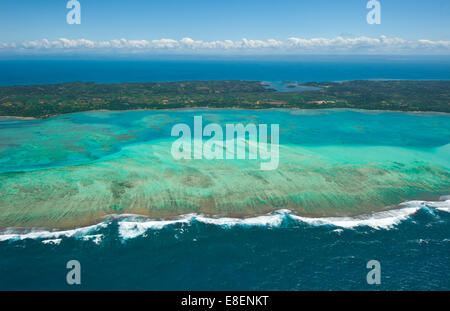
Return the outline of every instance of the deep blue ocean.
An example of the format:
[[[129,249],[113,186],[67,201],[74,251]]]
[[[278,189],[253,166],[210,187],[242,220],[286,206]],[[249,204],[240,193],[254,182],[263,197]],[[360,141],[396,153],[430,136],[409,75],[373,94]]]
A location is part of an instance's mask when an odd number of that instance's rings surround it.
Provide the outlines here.
[[[421,57],[417,56],[401,56],[367,57],[359,56],[319,57],[305,56],[304,59],[280,58],[263,59],[259,58],[243,60],[235,59],[189,59],[185,60],[175,59],[145,60],[60,60],[0,60],[0,85],[35,84],[43,84],[80,81],[104,83],[203,80],[227,80],[292,81],[306,82],[315,81],[339,81],[365,79],[414,79],[418,80],[439,79],[450,80],[450,57],[440,56]]]
[[[209,223],[192,218],[165,223],[158,221],[131,237],[120,231],[120,219],[108,220],[91,228],[52,233],[37,230],[19,236],[3,231],[0,240],[0,290],[432,290],[450,290],[450,199],[446,197],[436,204],[431,202],[411,202],[407,207],[411,210],[383,215],[382,226],[376,215],[365,219],[350,219],[351,225],[341,226],[339,221],[301,221],[284,211],[266,216],[272,221],[260,222],[251,220],[233,224]],[[80,81],[91,81],[106,83],[157,81],[228,79],[272,81],[338,81],[360,79],[450,79],[450,58],[401,57],[357,58],[324,58],[303,60],[159,60],[4,60],[0,61],[0,85],[39,84]],[[81,263],[81,285],[66,285],[66,263],[74,258]],[[381,265],[381,285],[368,285],[366,279],[369,269],[365,266],[369,260],[378,260]]]
[[[94,234],[103,234],[104,238],[98,244],[92,239],[84,240],[83,235],[64,238],[58,244],[42,243],[42,239],[30,239],[0,242],[0,289],[53,290],[73,290],[77,289],[96,290],[324,290],[450,290],[450,236],[450,213],[423,208],[406,220],[390,229],[376,229],[362,226],[352,229],[339,229],[332,225],[318,226],[295,221],[286,215],[279,226],[240,226],[226,227],[194,221],[170,225],[160,229],[149,229],[145,235],[125,240],[119,236],[117,222],[112,222],[105,228],[96,229]],[[66,285],[66,262],[76,258],[81,264],[81,285]],[[368,285],[366,281],[367,263],[371,259],[379,260],[381,267],[381,285]]]

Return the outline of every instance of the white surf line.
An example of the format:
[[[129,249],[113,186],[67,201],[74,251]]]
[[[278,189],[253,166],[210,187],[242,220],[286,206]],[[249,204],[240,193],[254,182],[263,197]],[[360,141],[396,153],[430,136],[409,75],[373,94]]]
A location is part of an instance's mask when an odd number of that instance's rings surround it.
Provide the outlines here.
[[[90,234],[98,229],[105,228],[114,220],[118,220],[118,226],[119,236],[124,239],[129,239],[144,235],[150,229],[159,230],[167,226],[181,223],[186,224],[190,223],[194,220],[202,223],[215,225],[224,227],[243,226],[263,226],[276,227],[280,226],[286,216],[296,221],[318,226],[331,225],[339,228],[350,229],[362,226],[367,226],[376,229],[389,229],[402,222],[421,209],[433,209],[446,212],[450,212],[450,199],[445,196],[446,201],[409,201],[398,204],[399,208],[370,214],[351,217],[308,217],[300,216],[289,210],[285,209],[281,209],[265,215],[256,216],[244,218],[218,217],[208,216],[200,214],[187,214],[171,219],[151,219],[147,216],[143,215],[129,214],[112,214],[104,217],[106,221],[90,226],[61,231],[37,230],[31,230],[27,232],[18,232],[18,229],[12,228],[0,233],[0,241],[32,239],[42,239],[44,244],[59,244],[62,237],[78,237],[84,240],[90,240],[98,245],[104,238],[103,234]]]
[[[61,231],[38,230],[38,229],[31,230],[27,232],[18,232],[18,229],[9,229],[5,231],[0,234],[0,241],[13,240],[36,239],[57,239],[61,237],[84,236],[87,234],[100,228],[106,228],[108,224],[103,222],[98,224],[90,226]]]

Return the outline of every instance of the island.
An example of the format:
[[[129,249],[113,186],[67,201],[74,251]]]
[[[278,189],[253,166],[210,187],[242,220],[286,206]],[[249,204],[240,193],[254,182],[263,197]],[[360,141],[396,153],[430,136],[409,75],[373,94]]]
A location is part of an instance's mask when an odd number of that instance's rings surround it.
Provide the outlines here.
[[[417,111],[450,112],[450,81],[383,80],[365,80],[338,82],[310,82],[297,85],[306,87],[304,91],[296,91],[281,92],[269,87],[258,81],[219,80],[221,81],[190,81],[102,84],[91,82],[78,82],[44,85],[0,86],[0,116],[43,118],[62,114],[95,110],[123,110],[197,108],[255,109],[286,108],[313,109],[338,108],[401,111]]]

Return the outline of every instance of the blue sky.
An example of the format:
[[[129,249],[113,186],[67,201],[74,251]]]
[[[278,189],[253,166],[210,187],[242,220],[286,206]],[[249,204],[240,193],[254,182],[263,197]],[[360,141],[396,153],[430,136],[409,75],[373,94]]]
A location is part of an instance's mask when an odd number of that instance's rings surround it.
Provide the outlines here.
[[[366,4],[368,0],[200,0],[79,0],[82,7],[82,25],[67,25],[66,20],[66,0],[0,0],[0,42],[19,42],[47,39],[51,41],[61,38],[90,40],[96,42],[116,39],[137,40],[157,40],[163,38],[178,40],[189,38],[205,42],[229,40],[236,41],[245,38],[249,40],[264,40],[273,39],[283,41],[289,38],[357,38],[361,37],[378,38],[385,36],[389,38],[399,38],[409,41],[425,40],[450,42],[450,0],[380,0],[382,16],[380,25],[369,25],[366,21]]]

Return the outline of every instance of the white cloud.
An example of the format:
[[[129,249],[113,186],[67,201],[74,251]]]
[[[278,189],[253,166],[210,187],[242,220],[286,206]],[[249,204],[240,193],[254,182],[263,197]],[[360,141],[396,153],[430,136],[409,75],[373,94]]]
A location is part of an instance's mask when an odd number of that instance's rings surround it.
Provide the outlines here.
[[[336,37],[331,39],[325,38],[300,38],[292,37],[282,41],[274,39],[262,40],[252,40],[244,38],[240,40],[206,41],[185,38],[178,40],[164,38],[156,40],[136,40],[118,39],[106,41],[94,41],[86,39],[70,39],[62,38],[51,41],[47,39],[28,41],[20,43],[8,42],[0,43],[0,51],[8,51],[14,53],[31,53],[35,52],[56,53],[60,51],[67,51],[84,53],[116,51],[120,53],[150,53],[154,52],[165,53],[226,53],[230,54],[249,53],[274,54],[328,54],[333,53],[362,54],[366,53],[375,54],[416,54],[421,53],[444,54],[450,54],[450,41],[415,40],[407,40],[400,38],[391,38],[384,36],[373,38],[363,36],[352,38]]]

